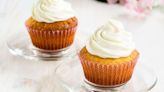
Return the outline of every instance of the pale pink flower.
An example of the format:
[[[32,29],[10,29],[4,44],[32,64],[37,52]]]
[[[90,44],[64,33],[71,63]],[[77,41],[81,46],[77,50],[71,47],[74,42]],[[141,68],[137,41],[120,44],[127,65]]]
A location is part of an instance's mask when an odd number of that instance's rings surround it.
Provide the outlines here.
[[[164,0],[160,0],[162,5],[164,5]]]
[[[117,4],[125,5],[126,8],[132,12],[139,15],[145,15],[143,16],[150,14],[151,11],[153,6],[153,0],[108,0],[109,5],[110,4],[114,4],[119,3]],[[163,2],[164,4],[164,0],[160,0]]]
[[[153,6],[153,0],[129,0],[127,4],[125,4],[125,7],[131,11],[139,15],[145,15],[143,16],[150,14],[151,11]]]
[[[164,5],[164,0],[154,0],[154,6],[163,5]]]

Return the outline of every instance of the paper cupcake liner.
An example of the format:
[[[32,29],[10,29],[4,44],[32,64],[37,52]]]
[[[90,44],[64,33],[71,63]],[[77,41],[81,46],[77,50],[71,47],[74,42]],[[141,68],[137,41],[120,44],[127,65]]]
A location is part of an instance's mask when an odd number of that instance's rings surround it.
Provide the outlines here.
[[[106,86],[113,87],[114,87],[118,85],[121,85],[127,82],[131,79],[132,74],[137,61],[137,57],[135,60],[127,62],[120,64],[122,63],[118,64],[112,64],[110,65],[100,64],[96,62],[92,61],[88,61],[84,58],[80,57],[81,62],[84,72],[85,77],[88,82],[89,80],[89,82],[91,85],[96,84],[93,86],[101,85],[103,87],[108,87]]]
[[[73,42],[75,33],[77,28],[76,27],[68,29],[69,30],[48,30],[42,31],[44,30],[38,30],[27,27],[31,38],[31,40],[34,46],[40,49],[47,50],[56,50],[63,49],[70,46]]]

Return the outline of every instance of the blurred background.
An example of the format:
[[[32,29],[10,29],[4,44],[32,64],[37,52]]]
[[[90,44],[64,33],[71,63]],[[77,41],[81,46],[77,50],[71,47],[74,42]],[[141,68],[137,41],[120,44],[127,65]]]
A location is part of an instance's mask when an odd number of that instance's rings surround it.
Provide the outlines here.
[[[137,47],[141,54],[141,58],[140,62],[144,62],[144,64],[151,66],[156,72],[156,73],[158,77],[158,82],[151,92],[162,92],[164,91],[163,87],[164,83],[164,49],[164,1],[162,0],[120,0],[122,1],[116,0],[65,0],[71,3],[73,8],[76,12],[76,14],[79,20],[79,26],[77,34],[82,36],[83,41],[85,42],[89,35],[93,33],[97,28],[106,22],[111,18],[113,18],[121,21],[124,25],[126,29],[127,30],[133,33],[135,42]],[[0,47],[5,44],[6,41],[10,34],[22,32],[24,32],[26,29],[24,24],[27,18],[31,17],[31,11],[33,4],[37,0],[0,0]],[[8,92],[6,91],[1,91],[1,86],[0,88],[0,92]],[[18,37],[19,40],[22,37]]]

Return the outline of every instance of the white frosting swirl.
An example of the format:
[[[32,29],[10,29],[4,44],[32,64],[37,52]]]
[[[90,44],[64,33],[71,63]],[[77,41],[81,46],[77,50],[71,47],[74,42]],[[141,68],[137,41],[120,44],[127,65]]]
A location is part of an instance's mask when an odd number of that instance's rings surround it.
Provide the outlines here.
[[[51,23],[59,21],[63,21],[75,16],[74,12],[71,6],[68,2],[66,2],[63,0],[40,0],[33,6],[32,13],[32,18],[39,22],[42,22]]]
[[[135,45],[132,39],[132,34],[126,31],[125,32],[123,25],[119,22],[115,20],[111,20],[109,21],[95,32],[91,37],[87,43],[86,46],[87,49],[90,54],[98,56],[102,58],[117,58],[129,56],[135,48]]]

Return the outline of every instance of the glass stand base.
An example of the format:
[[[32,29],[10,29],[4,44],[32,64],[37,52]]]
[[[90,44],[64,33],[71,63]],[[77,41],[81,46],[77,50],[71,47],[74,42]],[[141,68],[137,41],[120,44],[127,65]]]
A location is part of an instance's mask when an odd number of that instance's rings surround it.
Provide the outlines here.
[[[61,63],[63,64],[58,65],[55,71],[55,75],[60,82],[59,84],[60,84],[64,87],[62,88],[66,88],[70,91],[68,92],[147,92],[151,90],[156,84],[157,83],[157,79],[156,75],[153,70],[149,67],[141,63],[140,62],[143,62],[139,60],[139,63],[136,66],[132,77],[127,83],[118,85],[111,87],[103,87],[99,85],[97,85],[87,82],[84,76],[82,67],[78,58],[79,57],[74,58],[70,60],[72,61]]]
[[[53,60],[58,60],[71,57],[76,55],[77,53],[76,47],[74,43],[73,45],[63,49],[57,50],[45,50],[37,48],[33,46],[30,40],[30,38],[28,38],[28,34],[14,34],[12,35],[11,35],[9,39],[7,41],[7,46],[10,52],[14,55],[21,56],[28,59],[35,59],[44,60],[48,61],[47,60],[51,61],[51,60],[55,61]],[[17,37],[21,37],[21,39],[17,39]]]
[[[106,87],[94,84],[91,83],[85,80],[83,84],[85,89],[86,90],[90,92],[117,92],[121,91],[124,87],[125,84],[115,85],[117,86],[110,87],[104,86]]]

